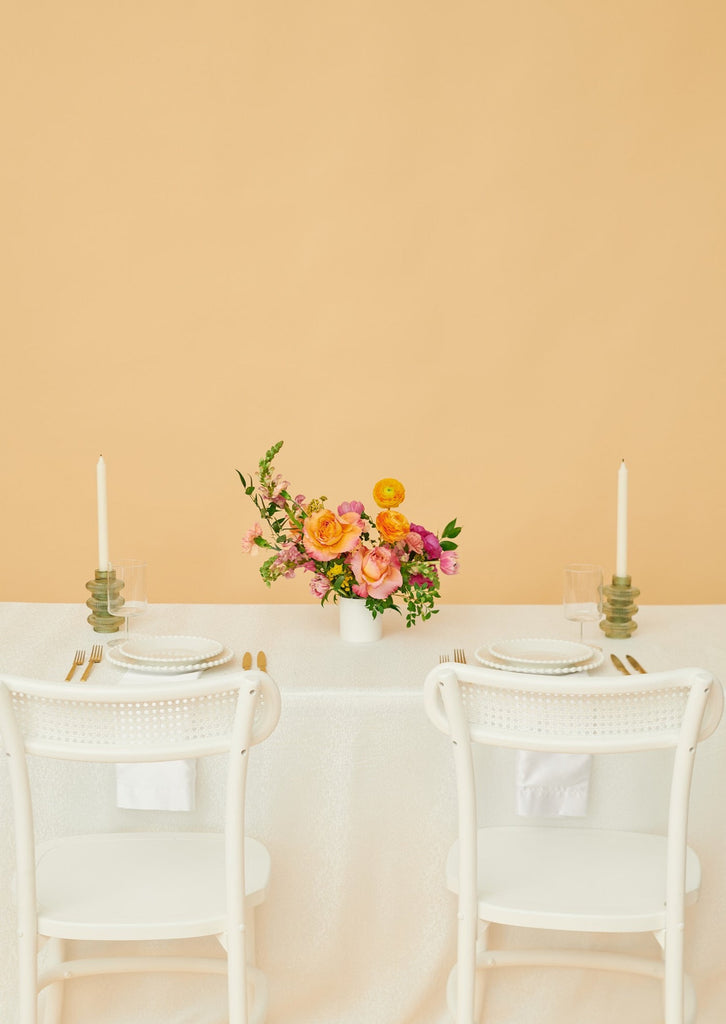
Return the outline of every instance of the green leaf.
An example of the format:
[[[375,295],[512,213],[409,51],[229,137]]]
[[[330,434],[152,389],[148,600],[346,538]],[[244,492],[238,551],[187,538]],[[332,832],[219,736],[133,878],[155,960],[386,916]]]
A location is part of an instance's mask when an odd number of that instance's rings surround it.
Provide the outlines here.
[[[452,538],[457,537],[460,533],[462,528],[456,526],[456,519],[452,519],[445,527],[441,535],[442,538]]]
[[[256,536],[254,539],[254,543],[259,547],[264,548],[271,548],[272,546],[266,539],[260,536]]]
[[[242,483],[243,487],[247,487],[247,484],[245,478],[239,470],[236,470]]]
[[[453,550],[457,549],[458,545],[454,542],[449,540],[442,540],[440,543],[442,550]]]

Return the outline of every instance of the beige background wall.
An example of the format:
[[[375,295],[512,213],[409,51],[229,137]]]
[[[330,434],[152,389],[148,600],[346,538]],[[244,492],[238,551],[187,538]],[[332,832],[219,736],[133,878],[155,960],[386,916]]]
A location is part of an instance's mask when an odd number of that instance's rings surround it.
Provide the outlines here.
[[[95,465],[100,451],[108,463],[111,555],[145,554],[150,563],[152,600],[213,602],[308,601],[306,584],[281,582],[268,593],[238,545],[255,512],[243,495],[234,469],[252,470],[270,442],[286,439],[279,465],[297,492],[367,500],[376,478],[394,474],[406,483],[408,517],[438,528],[455,515],[461,523],[462,576],[444,581],[445,601],[556,603],[563,563],[583,559],[614,569],[616,469],[622,456],[630,465],[631,568],[645,604],[725,601],[724,357],[726,8],[717,0],[399,2],[76,0],[55,4],[5,3],[0,38],[2,261],[2,600],[82,600],[96,561]]]

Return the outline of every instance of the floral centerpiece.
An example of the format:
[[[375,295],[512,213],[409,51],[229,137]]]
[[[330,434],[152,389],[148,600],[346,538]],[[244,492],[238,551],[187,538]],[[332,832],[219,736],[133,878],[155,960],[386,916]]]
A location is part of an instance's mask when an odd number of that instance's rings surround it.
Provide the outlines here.
[[[274,471],[274,461],[284,442],[273,445],[259,463],[258,473],[246,477],[237,470],[246,494],[251,498],[261,517],[246,533],[241,543],[244,551],[251,554],[263,549],[271,552],[259,569],[261,577],[268,586],[278,579],[294,577],[299,570],[311,574],[310,591],[323,603],[340,598],[363,599],[374,618],[388,609],[402,610],[405,605],[407,627],[436,613],[435,602],[439,597],[440,575],[455,575],[459,568],[456,539],[461,529],[453,519],[439,534],[412,522],[399,509],[405,499],[405,487],[393,477],[379,480],[372,490],[378,510],[374,518],[360,501],[343,501],[334,511],[326,506],[327,496],[307,500],[303,494],[292,496],[289,483]]]

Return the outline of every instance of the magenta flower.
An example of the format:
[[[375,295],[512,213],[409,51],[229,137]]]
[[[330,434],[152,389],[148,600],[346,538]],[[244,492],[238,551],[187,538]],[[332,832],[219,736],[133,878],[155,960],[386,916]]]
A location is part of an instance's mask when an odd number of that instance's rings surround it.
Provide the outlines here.
[[[410,531],[421,536],[423,543],[423,551],[430,559],[435,560],[439,558],[441,554],[441,547],[437,537],[429,530],[417,524],[411,523],[410,527]]]
[[[427,577],[420,574],[409,574],[409,581],[415,585],[429,589],[434,587],[433,581]]]
[[[429,532],[423,539],[424,552],[432,559],[438,559],[442,552],[441,546],[436,536]]]

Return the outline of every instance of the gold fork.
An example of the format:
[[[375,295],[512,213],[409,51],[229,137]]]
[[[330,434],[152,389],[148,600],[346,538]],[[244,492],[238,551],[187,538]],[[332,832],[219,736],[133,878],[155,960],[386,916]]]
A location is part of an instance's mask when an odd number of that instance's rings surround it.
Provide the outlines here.
[[[81,678],[81,681],[86,681],[94,664],[99,663],[102,659],[103,650],[102,645],[97,644],[92,647],[88,665]]]
[[[72,678],[77,667],[83,664],[85,660],[85,650],[80,649],[75,652],[73,663],[64,681],[70,681]]]
[[[466,664],[466,657],[463,649],[454,648],[454,662],[461,664]]]

